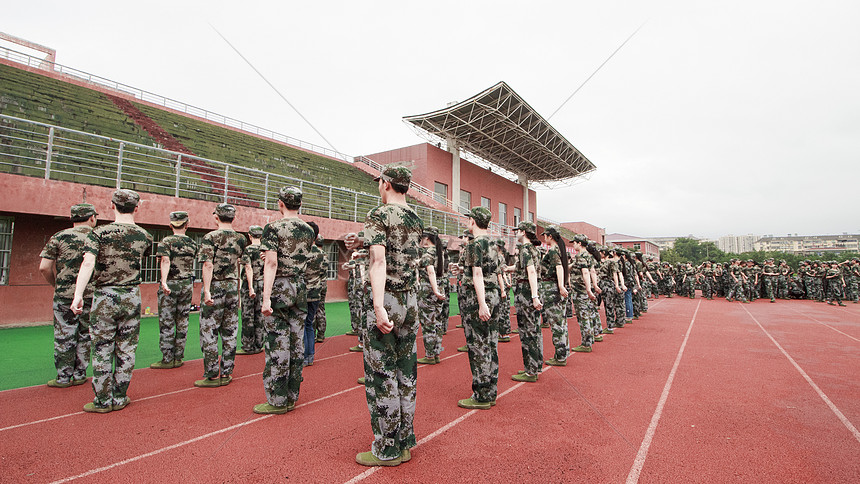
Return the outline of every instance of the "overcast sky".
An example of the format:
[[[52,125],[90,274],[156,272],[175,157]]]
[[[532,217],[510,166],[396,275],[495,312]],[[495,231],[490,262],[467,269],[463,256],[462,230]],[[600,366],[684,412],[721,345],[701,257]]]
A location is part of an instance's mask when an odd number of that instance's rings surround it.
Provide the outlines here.
[[[550,122],[598,167],[589,179],[566,188],[538,191],[538,215],[561,221],[586,221],[612,231],[641,236],[772,234],[860,233],[860,1],[561,1],[305,2],[197,1],[102,2],[34,1],[5,6],[0,30],[56,49],[58,62],[321,145],[326,143],[243,62],[208,25],[216,26],[340,151],[352,155],[367,154],[423,142],[400,118],[431,111],[468,98],[503,79],[543,116],[548,117],[639,25],[644,27]]]

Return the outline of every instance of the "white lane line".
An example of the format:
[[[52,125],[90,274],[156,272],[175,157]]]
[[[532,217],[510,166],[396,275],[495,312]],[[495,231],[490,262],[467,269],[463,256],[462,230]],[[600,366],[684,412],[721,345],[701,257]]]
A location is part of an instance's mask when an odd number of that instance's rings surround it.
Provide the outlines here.
[[[682,357],[702,300],[700,298],[672,368],[665,384],[659,401],[631,469],[626,480],[627,484],[633,484],[637,483],[643,467],[659,421],[666,402],[678,367]]]
[[[143,454],[102,467],[85,472],[80,474],[55,481],[51,484],[57,484],[67,482],[99,473],[153,456],[206,439],[210,437],[234,430],[269,418],[275,416],[270,414],[262,416],[190,439]],[[298,405],[296,408],[302,407],[317,403],[364,387],[356,385],[350,388]]]
[[[86,414],[81,411],[63,415],[27,422],[6,427],[0,429],[1,432],[27,426],[34,425],[74,416]],[[139,402],[163,397],[176,394],[194,390],[200,390],[199,388],[191,386],[191,387],[149,396],[145,397],[135,398],[134,401]],[[349,352],[319,359],[315,361],[318,362],[338,358],[357,353],[355,352]],[[238,380],[262,375],[262,372],[259,372],[234,378],[234,380]]]
[[[747,313],[780,351],[790,362],[801,375],[837,417],[840,421],[852,434],[857,441],[860,442],[860,432],[836,406],[799,365],[775,339],[771,335],[751,313],[744,306],[744,309]]]
[[[456,419],[446,424],[430,434],[419,440],[416,444],[416,448],[432,440],[448,430],[454,427],[480,411],[478,410],[471,410]],[[372,467],[349,480],[344,484],[355,484],[365,479],[381,469],[383,467]],[[503,392],[497,395],[497,399],[502,397],[526,384],[524,382],[520,382]],[[550,368],[546,365],[542,370],[542,372]]]
[[[797,313],[813,321],[837,332],[855,341],[860,342],[860,339],[856,338],[841,331],[832,326],[810,316],[802,312],[792,308]]]

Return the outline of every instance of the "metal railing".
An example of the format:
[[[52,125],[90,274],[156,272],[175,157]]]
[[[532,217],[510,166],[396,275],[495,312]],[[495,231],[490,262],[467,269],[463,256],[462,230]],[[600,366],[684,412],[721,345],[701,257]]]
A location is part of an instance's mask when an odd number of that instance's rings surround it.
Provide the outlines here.
[[[77,183],[131,189],[152,193],[273,210],[277,209],[277,193],[281,186],[299,186],[304,192],[302,214],[363,223],[368,211],[382,203],[379,196],[312,182],[187,154],[0,114],[0,172]],[[462,229],[463,216],[420,205],[411,206],[427,225],[436,225],[443,234],[458,235]]]
[[[328,148],[304,141],[198,107],[80,70],[0,46],[0,57],[24,65],[61,74],[125,94],[137,99],[195,116],[220,124],[265,138],[284,143],[349,163],[361,162],[381,172],[382,165],[363,156],[354,157]],[[413,182],[410,188],[438,201],[437,194],[425,187]],[[453,208],[452,200],[444,200],[443,204]]]

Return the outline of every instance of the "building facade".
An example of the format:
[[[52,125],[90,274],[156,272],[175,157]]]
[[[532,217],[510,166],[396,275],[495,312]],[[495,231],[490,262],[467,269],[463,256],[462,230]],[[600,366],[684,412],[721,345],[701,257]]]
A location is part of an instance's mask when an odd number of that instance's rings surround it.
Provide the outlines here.
[[[719,237],[717,245],[720,250],[726,253],[733,253],[738,254],[755,250],[754,245],[759,238],[759,236],[750,234],[739,236],[730,235]]]
[[[611,244],[633,250],[639,251],[648,256],[652,256],[659,259],[659,247],[654,243],[647,239],[640,237],[617,233],[606,235],[605,240],[606,244]]]
[[[840,235],[817,235],[805,236],[793,235],[778,237],[770,235],[763,236],[754,243],[754,251],[778,251],[799,254],[821,254],[829,252],[841,252],[845,251],[860,252],[860,234],[850,234],[844,233]]]

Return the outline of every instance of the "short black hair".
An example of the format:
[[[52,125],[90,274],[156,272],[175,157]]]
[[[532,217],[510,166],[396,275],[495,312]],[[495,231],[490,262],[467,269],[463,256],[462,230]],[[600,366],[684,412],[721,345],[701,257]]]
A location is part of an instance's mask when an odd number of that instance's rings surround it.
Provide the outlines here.
[[[118,212],[122,214],[129,214],[133,213],[137,206],[135,205],[118,205],[114,204],[115,207]]]
[[[315,240],[318,237],[319,233],[319,225],[312,221],[307,221],[309,222],[305,222],[313,229],[314,237]]]
[[[96,214],[90,214],[92,215],[84,216],[72,216],[71,218],[71,222],[75,223],[79,223],[88,221],[89,219],[95,215]]]
[[[392,183],[391,184],[391,185],[393,189],[396,193],[402,194],[406,194],[408,190],[408,185],[403,185]]]
[[[301,206],[301,202],[294,204],[288,204],[284,202],[285,207],[290,210],[299,210]],[[282,200],[281,200],[282,202],[284,201]]]
[[[220,221],[224,223],[229,223],[234,221],[235,215],[229,216],[231,215],[220,215],[216,214],[216,216]]]

